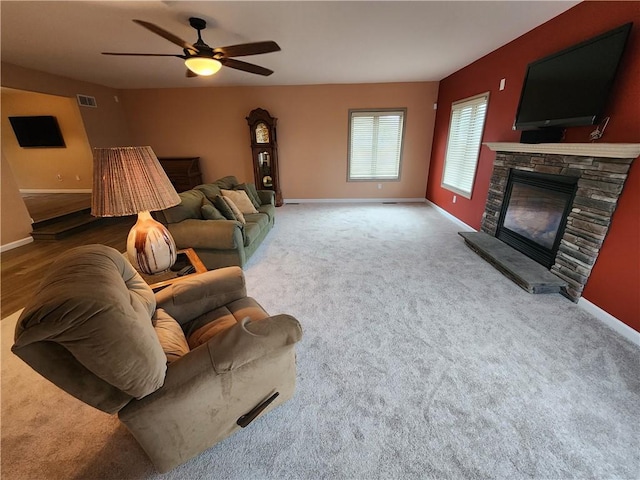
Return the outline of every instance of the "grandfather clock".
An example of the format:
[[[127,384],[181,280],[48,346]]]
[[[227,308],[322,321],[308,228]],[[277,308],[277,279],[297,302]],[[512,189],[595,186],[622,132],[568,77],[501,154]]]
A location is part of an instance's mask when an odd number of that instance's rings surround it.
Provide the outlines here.
[[[276,128],[277,118],[271,117],[268,111],[258,108],[251,111],[248,117],[246,117],[250,131],[252,155],[254,174],[257,189],[272,190],[275,192],[275,205],[280,207],[283,203],[282,195],[279,184],[278,166],[277,137]]]

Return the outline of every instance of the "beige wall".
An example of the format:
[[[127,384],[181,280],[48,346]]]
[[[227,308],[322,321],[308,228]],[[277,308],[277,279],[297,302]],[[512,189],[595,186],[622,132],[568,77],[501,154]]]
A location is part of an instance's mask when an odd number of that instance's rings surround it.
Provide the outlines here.
[[[1,180],[1,189],[0,208],[2,212],[0,216],[0,244],[4,245],[27,238],[31,232],[31,223],[29,214],[23,202],[13,175],[12,176],[11,167],[3,152],[1,156],[0,174]]]
[[[75,98],[77,93],[94,96],[98,104],[98,108],[81,108],[80,111],[90,147],[103,147],[129,145],[130,139],[121,102],[116,102],[115,97],[120,95],[120,91],[99,85],[79,81],[2,62],[0,83],[3,87]],[[1,241],[3,245],[25,238],[31,230],[30,218],[18,191],[18,187],[8,162],[3,158],[2,162],[1,223]]]
[[[72,98],[18,90],[2,87],[0,95],[2,106],[1,130],[2,152],[9,163],[19,189],[41,189],[45,190],[68,189],[90,189],[92,185],[92,155],[76,100]],[[32,115],[52,115],[56,118],[66,145],[64,148],[24,148],[19,145],[9,121],[9,116],[30,116]]]
[[[80,81],[1,62],[1,85],[5,87],[74,98],[75,102],[77,93],[96,97],[98,108],[79,107],[86,133],[91,147],[100,147],[123,146],[130,144],[130,138],[121,102],[115,100],[117,96],[120,101],[120,91],[99,85]]]
[[[432,105],[436,102],[438,82],[415,83],[254,87],[224,87],[181,89],[151,89],[122,91],[122,98],[134,144],[151,145],[158,156],[200,156],[204,181],[212,181],[224,175],[235,175],[242,181],[253,181],[249,133],[246,117],[253,108],[262,107],[278,118],[278,136],[281,186],[284,199],[329,198],[424,198],[435,115]],[[377,187],[377,182],[347,182],[348,110],[358,108],[392,108],[407,107],[406,128],[401,180],[397,182],[383,182],[381,191]]]
[[[151,145],[159,156],[201,156],[205,181],[210,181],[225,175],[234,174],[244,181],[253,181],[248,128],[245,118],[251,110],[258,107],[265,108],[278,118],[278,131],[281,183],[285,198],[424,198],[434,120],[433,104],[437,100],[437,82],[389,84],[335,85],[265,87],[234,87],[120,91],[101,86],[2,63],[1,83],[4,87],[76,98],[77,93],[96,96],[98,109],[79,108],[90,147],[133,145]],[[390,108],[407,107],[407,117],[402,177],[400,182],[384,182],[382,191],[376,188],[377,183],[346,183],[346,169],[348,110],[352,108]],[[16,182],[7,161],[3,158],[2,173],[2,245],[21,239],[30,231],[29,215],[20,200]]]

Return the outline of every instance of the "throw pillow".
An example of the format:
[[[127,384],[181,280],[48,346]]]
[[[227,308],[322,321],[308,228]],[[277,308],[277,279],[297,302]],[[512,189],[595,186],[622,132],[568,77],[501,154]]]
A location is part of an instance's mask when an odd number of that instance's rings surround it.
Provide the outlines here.
[[[256,209],[245,191],[241,190],[221,190],[223,196],[228,198],[232,200],[233,202],[243,214],[254,214],[259,213]]]
[[[236,220],[240,222],[243,225],[247,224],[246,223],[246,219],[245,219],[243,214],[240,210],[230,198],[228,197],[223,196],[224,201],[226,202],[236,218]]]
[[[152,320],[154,328],[167,359],[167,365],[187,354],[190,350],[184,333],[179,323],[165,311],[159,307],[156,311]]]
[[[221,214],[221,212],[212,205],[202,205],[201,210],[203,219],[208,220],[224,220],[227,218]]]
[[[201,219],[200,207],[205,194],[197,190],[188,190],[179,194],[181,203],[173,207],[171,207],[162,211],[167,222],[170,223],[178,223],[187,219]]]
[[[261,201],[254,184],[243,183],[235,187],[236,190],[244,190],[247,194],[252,203],[256,209],[262,205]]]
[[[225,189],[229,190],[234,188],[238,183],[237,178],[234,176],[227,176],[213,182],[215,186],[216,185],[221,189]]]
[[[215,206],[206,198],[204,198],[202,204],[201,209],[202,217],[207,220],[224,220],[225,218],[219,210],[215,208]]]
[[[213,202],[213,201],[217,195],[220,195],[220,189],[217,185],[211,184],[203,184],[196,187],[195,186],[195,190],[201,191],[204,195],[209,201]]]
[[[229,220],[238,220],[233,211],[221,195],[215,197],[213,202],[214,206],[218,209],[225,218]]]

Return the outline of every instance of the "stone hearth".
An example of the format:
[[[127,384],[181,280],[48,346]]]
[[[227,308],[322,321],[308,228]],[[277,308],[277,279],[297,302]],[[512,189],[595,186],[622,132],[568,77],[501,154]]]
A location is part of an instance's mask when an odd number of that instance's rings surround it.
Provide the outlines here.
[[[568,283],[562,293],[575,302],[580,298],[604,241],[632,162],[640,153],[640,144],[544,144],[486,143],[489,148],[497,152],[486,205],[482,220],[481,230],[495,237],[510,169],[578,177],[578,187],[551,272]]]
[[[569,284],[550,272],[547,268],[495,237],[489,235],[482,231],[478,232],[458,232],[464,239],[466,244],[480,256],[523,289],[533,294],[550,293],[561,293]]]

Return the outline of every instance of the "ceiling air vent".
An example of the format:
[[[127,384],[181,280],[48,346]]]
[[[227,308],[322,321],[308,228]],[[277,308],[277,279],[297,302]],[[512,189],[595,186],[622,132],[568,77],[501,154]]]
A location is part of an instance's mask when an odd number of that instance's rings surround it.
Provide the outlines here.
[[[80,106],[97,108],[97,103],[95,97],[86,95],[78,94],[77,95],[77,99]]]

